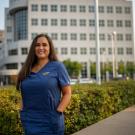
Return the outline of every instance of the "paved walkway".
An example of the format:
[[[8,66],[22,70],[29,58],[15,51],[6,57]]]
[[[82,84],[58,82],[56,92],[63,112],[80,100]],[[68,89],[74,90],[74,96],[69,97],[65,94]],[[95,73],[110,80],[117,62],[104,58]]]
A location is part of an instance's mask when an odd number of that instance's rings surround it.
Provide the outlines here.
[[[84,129],[83,129],[80,131],[73,134],[71,135],[135,135],[135,106],[132,106],[132,107],[125,109],[125,110],[118,113],[110,117],[98,122],[98,123],[92,125]]]

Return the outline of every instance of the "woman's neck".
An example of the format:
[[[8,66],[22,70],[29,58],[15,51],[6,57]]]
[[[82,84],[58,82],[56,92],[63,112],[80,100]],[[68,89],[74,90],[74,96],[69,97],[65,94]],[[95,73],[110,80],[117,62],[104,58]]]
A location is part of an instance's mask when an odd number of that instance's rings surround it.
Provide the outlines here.
[[[49,59],[44,60],[46,59],[39,59],[37,63],[37,65],[42,66],[48,63],[49,61]]]

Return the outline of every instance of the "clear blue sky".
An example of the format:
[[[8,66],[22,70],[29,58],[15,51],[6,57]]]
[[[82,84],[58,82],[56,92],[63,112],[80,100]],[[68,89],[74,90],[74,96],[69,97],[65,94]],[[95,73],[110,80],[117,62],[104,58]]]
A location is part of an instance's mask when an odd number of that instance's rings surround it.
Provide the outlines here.
[[[0,29],[2,29],[3,31],[4,27],[4,11],[5,7],[8,7],[9,5],[9,0],[0,0]]]

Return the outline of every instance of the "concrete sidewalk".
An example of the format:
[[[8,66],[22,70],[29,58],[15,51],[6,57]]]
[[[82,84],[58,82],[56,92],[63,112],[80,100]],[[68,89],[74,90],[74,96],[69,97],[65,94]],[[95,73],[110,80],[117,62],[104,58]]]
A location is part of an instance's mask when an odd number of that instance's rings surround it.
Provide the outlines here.
[[[97,123],[90,126],[84,129],[83,129],[80,131],[73,134],[71,135],[135,135],[135,106],[132,106],[132,107],[125,109],[125,110],[118,113]]]

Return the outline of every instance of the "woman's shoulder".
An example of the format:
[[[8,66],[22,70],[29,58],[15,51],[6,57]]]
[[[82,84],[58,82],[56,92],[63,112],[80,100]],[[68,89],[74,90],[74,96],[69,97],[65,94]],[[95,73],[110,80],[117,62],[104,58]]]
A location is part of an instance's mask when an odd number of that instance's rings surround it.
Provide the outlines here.
[[[59,61],[51,61],[51,62],[53,65],[54,66],[58,67],[63,65],[63,63]]]

